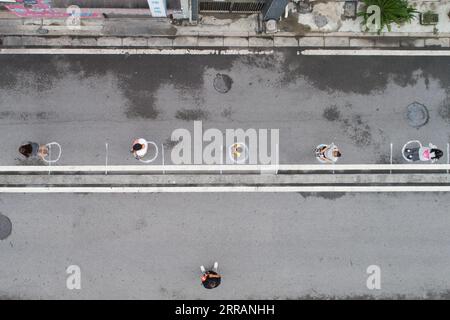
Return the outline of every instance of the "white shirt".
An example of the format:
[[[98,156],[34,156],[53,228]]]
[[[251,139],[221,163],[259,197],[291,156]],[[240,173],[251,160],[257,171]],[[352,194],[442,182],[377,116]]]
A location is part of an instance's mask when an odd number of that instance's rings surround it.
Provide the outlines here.
[[[146,140],[142,138],[138,138],[140,139],[136,139],[133,143],[133,145],[137,143],[142,145],[143,146],[142,149],[135,151],[135,154],[139,157],[144,157],[148,150],[148,144]]]
[[[325,152],[324,156],[333,162],[338,162],[336,161],[340,158],[334,156],[333,152],[338,151],[338,149],[333,143]]]

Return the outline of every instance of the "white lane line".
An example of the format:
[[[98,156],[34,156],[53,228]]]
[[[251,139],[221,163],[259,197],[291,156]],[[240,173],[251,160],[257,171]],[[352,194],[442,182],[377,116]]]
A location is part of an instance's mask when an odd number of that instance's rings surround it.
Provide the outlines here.
[[[273,54],[274,50],[228,49],[221,50],[219,49],[150,49],[152,48],[144,49],[137,49],[129,48],[125,49],[101,48],[4,48],[0,50],[0,54],[31,54],[48,55],[59,54],[68,55],[72,54],[81,55],[269,55]]]
[[[355,49],[308,49],[301,51],[301,55],[324,56],[450,56],[450,50],[399,50],[369,49],[363,49],[359,50]]]
[[[0,187],[0,193],[187,193],[244,192],[267,192],[271,193],[294,192],[373,192],[450,192],[450,186],[366,186],[362,187],[354,186],[306,186],[302,187],[296,186],[272,186],[268,187],[246,186],[214,187],[202,186],[204,187]]]
[[[450,169],[450,164],[411,164],[338,164],[331,166],[324,164],[306,164],[262,165],[241,165],[237,164],[225,165],[108,165],[108,172],[153,172],[157,173],[162,171],[169,172],[209,172],[214,173],[225,172],[242,172],[281,171],[333,171],[387,171],[391,170],[424,171],[445,171]],[[106,166],[102,165],[76,165],[72,166],[64,165],[58,166],[54,165],[51,172],[104,172]],[[48,172],[48,166],[0,166],[0,173],[5,172]]]

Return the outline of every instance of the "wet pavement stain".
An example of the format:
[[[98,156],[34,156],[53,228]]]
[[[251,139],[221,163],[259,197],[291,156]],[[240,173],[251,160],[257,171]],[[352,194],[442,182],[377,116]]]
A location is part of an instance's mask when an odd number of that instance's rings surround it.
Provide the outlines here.
[[[355,114],[348,114],[352,108],[352,104],[347,103],[343,105],[345,106],[332,105],[324,109],[323,114],[323,118],[331,122],[337,122],[346,136],[351,139],[353,143],[360,147],[369,146],[372,142],[372,138],[371,127],[366,123],[368,122],[363,121],[361,115]],[[380,136],[384,133],[380,130]]]
[[[128,102],[124,107],[124,113],[129,118],[157,119],[165,107],[158,105],[156,98],[158,89],[164,85],[169,85],[182,94],[194,99],[200,107],[203,103],[201,91],[204,87],[204,72],[208,69],[213,69],[217,72],[225,72],[230,70],[238,56],[225,56],[217,55],[206,58],[198,56],[175,56],[171,55],[154,57],[145,55],[121,56],[110,57],[106,59],[102,56],[83,56],[39,56],[39,63],[36,63],[36,57],[27,56],[21,57],[0,57],[0,65],[2,65],[2,76],[0,80],[0,89],[11,89],[25,93],[29,90],[44,92],[52,88],[54,83],[61,80],[68,74],[82,81],[87,78],[98,79],[105,76],[112,76],[118,81],[117,85]]]
[[[208,112],[198,108],[199,109],[186,109],[178,110],[175,115],[175,118],[186,121],[207,120],[208,116]]]
[[[335,200],[340,198],[346,195],[346,193],[344,192],[299,192],[300,195],[305,199],[311,197],[316,197],[325,199],[330,200]]]
[[[156,119],[158,117],[159,113],[155,106],[154,99],[153,95],[143,91],[139,92],[135,92],[133,97],[133,101],[128,104],[126,114],[128,118]]]
[[[130,118],[136,118],[141,117],[147,119],[155,119],[159,116],[160,112],[164,111],[164,106],[159,106],[155,98],[159,88],[163,85],[168,84],[174,87],[177,93],[187,98],[191,98],[195,101],[197,105],[202,106],[204,102],[201,94],[201,90],[204,86],[204,79],[203,75],[206,69],[211,68],[218,70],[226,70],[230,69],[235,58],[218,56],[205,60],[196,56],[185,56],[181,57],[169,56],[165,56],[161,57],[157,60],[147,56],[134,56],[128,58],[128,64],[120,64],[121,68],[115,67],[112,69],[119,75],[119,86],[128,100],[126,115]],[[126,70],[121,69],[123,65],[127,66]],[[102,68],[101,72],[106,72]]]
[[[323,115],[324,118],[329,121],[335,121],[340,119],[341,115],[339,110],[338,109],[337,105],[332,105],[324,110]]]
[[[272,55],[264,56],[252,55],[248,55],[246,56],[242,56],[240,61],[244,64],[250,67],[268,70],[276,72],[282,65],[279,60],[277,60],[276,56]]]
[[[439,108],[438,113],[441,118],[445,121],[450,124],[450,90],[447,90],[447,96],[444,100]]]
[[[345,133],[353,142],[356,146],[362,147],[370,145],[372,141],[372,137],[371,130],[370,126],[366,123],[362,121],[361,115],[353,115],[353,117],[342,120],[342,127]]]
[[[57,119],[57,115],[56,112],[25,112],[5,111],[1,111],[0,114],[0,120],[16,120],[20,121],[41,120],[53,120]]]
[[[232,119],[232,116],[234,112],[233,113],[232,107],[227,107],[222,110],[221,115],[222,117],[230,120]]]
[[[55,82],[60,80],[66,75],[60,71],[55,63],[59,58],[48,56],[44,57],[40,56],[38,61],[37,56],[28,56],[24,55],[22,56],[13,58],[9,57],[0,57],[0,63],[2,66],[2,77],[0,77],[0,89],[13,89],[21,92],[36,91],[45,94],[45,92],[51,90]]]
[[[166,139],[163,144],[165,149],[171,149],[177,145],[178,143],[182,141],[182,138],[178,139],[180,140],[175,140],[175,141],[170,138],[172,137],[170,137]]]
[[[448,73],[450,63],[449,59],[442,58],[428,59],[421,57],[404,57],[400,59],[393,57],[377,57],[377,59],[369,59],[365,57],[332,57],[306,56],[297,55],[296,51],[285,50],[286,63],[280,66],[283,70],[283,83],[288,84],[302,78],[318,89],[329,92],[339,91],[347,93],[355,93],[367,95],[376,92],[383,92],[391,81],[398,85],[403,87],[415,85],[421,78],[426,84],[432,79],[438,80],[442,88],[448,88],[450,84]]]

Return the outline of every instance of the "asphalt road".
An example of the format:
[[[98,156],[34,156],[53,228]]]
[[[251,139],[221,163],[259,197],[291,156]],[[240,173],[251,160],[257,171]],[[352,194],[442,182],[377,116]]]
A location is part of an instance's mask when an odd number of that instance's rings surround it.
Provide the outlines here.
[[[450,195],[445,193],[409,194],[247,194],[34,195],[0,194],[0,213],[11,220],[12,232],[0,244],[0,298],[53,298],[57,299],[118,298],[159,299],[368,298],[376,297],[449,298]],[[292,51],[279,51],[273,57],[189,56],[102,57],[60,56],[0,56],[0,134],[3,148],[0,165],[31,164],[20,159],[17,150],[18,144],[29,139],[41,142],[58,141],[64,148],[59,164],[104,164],[105,142],[109,143],[109,164],[137,164],[128,151],[131,139],[140,136],[167,145],[171,132],[177,128],[192,129],[192,119],[203,120],[205,128],[280,128],[280,162],[285,163],[314,163],[312,148],[319,143],[335,141],[343,151],[342,163],[384,163],[389,161],[389,143],[394,142],[394,161],[400,162],[399,150],[405,141],[415,139],[443,146],[450,140],[449,83],[449,58],[299,57]],[[200,285],[199,264],[211,265],[217,259],[224,282],[215,290],[205,290]],[[430,121],[419,129],[410,127],[405,118],[406,105],[414,101],[426,104],[430,114]],[[70,265],[81,266],[82,290],[66,289],[66,268]],[[366,286],[368,265],[378,265],[381,269],[381,290],[369,290]],[[214,90],[213,80],[217,73],[225,73],[233,79],[232,89],[225,95]]]
[[[450,298],[449,211],[450,199],[448,194],[328,194],[324,195],[294,194],[167,194],[131,195],[0,195],[1,213],[8,216],[12,223],[12,234],[0,243],[0,298],[104,299],[221,299],[374,298]],[[205,290],[200,283],[200,264],[211,266],[217,259],[223,278],[221,286],[214,290]],[[66,285],[66,267],[77,264],[81,269],[81,290],[67,290]],[[366,268],[377,264],[381,270],[381,290],[368,290]]]
[[[449,72],[450,58],[362,57],[298,57],[295,51],[286,50],[267,57],[252,56],[0,56],[2,75],[0,82],[0,134],[4,151],[0,155],[0,165],[28,164],[20,159],[17,149],[21,142],[31,140],[43,143],[57,140],[64,150],[59,164],[104,164],[106,155],[105,142],[109,145],[109,164],[137,164],[128,151],[133,138],[142,137],[167,146],[165,163],[170,163],[170,136],[174,129],[183,128],[193,131],[193,120],[203,120],[203,128],[234,129],[263,128],[280,130],[280,163],[316,163],[312,149],[320,143],[336,142],[344,155],[339,163],[389,163],[390,143],[394,145],[393,162],[403,162],[399,152],[406,141],[419,138],[424,144],[432,142],[444,150],[450,139],[450,77]],[[415,100],[428,107],[430,118],[427,124],[419,129],[411,127],[406,119],[406,107]],[[232,87],[228,93],[219,93],[214,89],[213,81],[217,73],[225,73],[233,79]],[[154,163],[162,163],[161,156]]]

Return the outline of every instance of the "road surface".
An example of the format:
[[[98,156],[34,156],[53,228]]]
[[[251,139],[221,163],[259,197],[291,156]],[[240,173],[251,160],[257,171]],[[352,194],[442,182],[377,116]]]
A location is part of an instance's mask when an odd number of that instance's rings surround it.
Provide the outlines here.
[[[42,143],[58,141],[64,149],[59,164],[104,164],[106,156],[105,142],[109,144],[108,164],[138,164],[129,151],[132,139],[141,136],[160,145],[165,143],[165,163],[170,163],[171,135],[176,128],[185,128],[193,133],[193,120],[202,120],[204,128],[231,129],[280,129],[279,163],[317,163],[312,151],[318,144],[335,142],[344,154],[339,163],[390,163],[390,143],[393,143],[393,162],[402,162],[400,151],[404,143],[417,138],[425,144],[431,142],[445,150],[450,138],[450,77],[448,73],[450,58],[402,57],[312,57],[298,56],[295,50],[278,51],[272,56],[5,56],[0,57],[2,72],[0,87],[0,134],[4,151],[0,156],[0,165],[28,164],[20,159],[17,149],[21,142],[32,140]],[[406,107],[416,101],[427,106],[430,118],[427,124],[419,129],[410,126],[406,118]],[[232,87],[228,93],[219,93],[214,89],[213,82],[217,72],[232,77]],[[162,164],[161,154],[154,163]]]
[[[358,194],[265,193],[227,194],[6,194],[0,195],[0,213],[11,221],[12,231],[0,244],[0,298],[98,299],[103,298],[170,299],[375,298],[449,298],[450,195],[446,193]],[[394,162],[402,162],[399,152],[404,142],[414,139],[444,147],[450,139],[449,84],[449,58],[302,57],[289,50],[282,50],[269,57],[243,56],[0,56],[0,133],[3,151],[0,155],[0,165],[27,165],[33,162],[21,160],[16,149],[21,142],[31,140],[42,142],[58,141],[64,148],[59,164],[102,165],[105,160],[105,141],[109,144],[109,164],[137,164],[128,151],[133,137],[144,137],[170,147],[169,137],[175,128],[193,129],[193,120],[202,120],[205,128],[280,128],[280,163],[315,164],[312,149],[318,144],[333,141],[340,146],[344,156],[339,163],[389,163],[391,141],[394,146]],[[224,279],[220,287],[210,291],[200,286],[199,265],[212,265],[216,259]],[[410,127],[405,117],[406,106],[415,101],[427,105],[430,117],[426,125],[418,129]],[[374,264],[381,268],[381,290],[368,290],[366,268]],[[66,268],[77,264],[81,269],[81,290],[68,290]],[[234,80],[229,93],[218,93],[212,85],[217,73],[227,74]]]
[[[450,266],[449,243],[450,239],[448,210],[450,199],[448,194],[326,194],[319,196],[311,194],[187,194],[96,195],[0,195],[1,213],[9,217],[13,227],[12,234],[0,243],[0,292],[2,297],[70,299],[225,299],[372,298],[376,297],[449,298],[450,279],[448,275]],[[214,290],[205,290],[200,283],[199,265],[211,266],[217,259],[223,278],[221,286]],[[77,264],[81,270],[81,290],[67,290],[66,285],[66,267]],[[381,268],[381,290],[369,290],[366,285],[367,269],[372,264]]]

